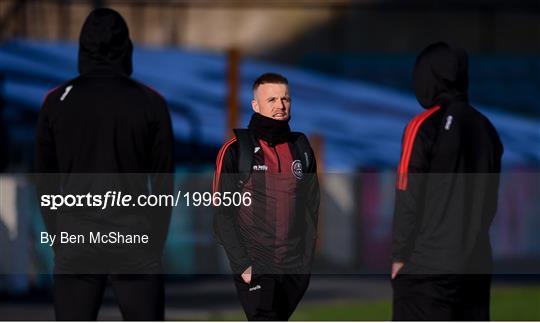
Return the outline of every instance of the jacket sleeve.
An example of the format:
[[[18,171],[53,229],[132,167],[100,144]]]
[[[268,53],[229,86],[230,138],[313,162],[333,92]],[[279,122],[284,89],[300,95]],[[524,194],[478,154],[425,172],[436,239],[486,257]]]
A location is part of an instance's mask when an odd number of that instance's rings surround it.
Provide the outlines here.
[[[318,223],[320,200],[320,190],[317,172],[317,166],[315,158],[313,158],[313,162],[307,171],[306,186],[306,208],[305,212],[306,216],[306,226],[305,247],[303,259],[304,268],[309,271],[311,271],[316,245],[318,234]],[[314,156],[313,152],[310,153]]]
[[[35,157],[34,160],[35,182],[39,201],[41,201],[41,197],[45,195],[56,194],[60,194],[60,185],[59,178],[57,173],[59,169],[56,152],[56,148],[54,136],[50,121],[51,95],[48,95],[45,99],[39,112],[36,130],[34,153]],[[56,234],[56,216],[51,209],[40,204],[41,211],[48,234]]]
[[[426,174],[429,170],[429,161],[430,141],[424,127],[420,127],[417,134],[411,136],[405,130],[402,141],[402,150],[400,163],[398,169],[398,175],[396,188],[394,218],[393,227],[392,252],[392,261],[395,262],[399,261],[406,262],[411,254],[418,231],[423,210],[423,206],[426,178]]]
[[[159,195],[173,195],[174,162],[173,155],[173,145],[174,141],[171,120],[168,107],[164,99],[157,94],[151,108],[154,112],[154,116],[151,122],[151,127],[153,138],[151,143],[150,178],[152,194]],[[158,215],[151,220],[154,226],[153,230],[156,252],[162,252],[166,241],[170,222],[172,207],[171,205],[164,205],[152,210],[152,214]]]
[[[223,245],[234,273],[239,274],[243,273],[248,267],[252,265],[252,261],[247,254],[246,249],[241,240],[237,229],[236,220],[238,213],[238,208],[232,206],[226,207],[222,205],[214,206],[214,228],[215,236],[219,243]],[[231,141],[223,146],[218,154],[214,175],[213,192],[234,192],[238,191],[237,184],[237,179],[238,173],[236,155],[234,152],[234,146]]]

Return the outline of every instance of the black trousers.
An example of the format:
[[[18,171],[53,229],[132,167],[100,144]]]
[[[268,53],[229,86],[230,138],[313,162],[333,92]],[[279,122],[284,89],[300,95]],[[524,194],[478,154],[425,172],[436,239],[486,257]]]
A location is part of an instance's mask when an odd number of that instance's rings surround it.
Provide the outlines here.
[[[242,279],[240,275],[233,275],[238,295],[243,307],[246,316],[249,321],[287,321],[293,313],[302,298],[308,287],[310,279],[310,275],[304,274],[265,274],[261,275],[254,275],[250,284],[246,284]]]
[[[393,292],[393,320],[400,321],[453,321],[457,320],[474,321],[488,321],[490,317],[490,297],[491,275],[429,275],[399,274],[392,282]]]
[[[96,321],[108,279],[111,284],[116,297],[124,320],[133,321],[151,321],[164,320],[164,285],[161,275],[152,275],[148,274],[140,275],[129,274],[123,275],[91,274],[54,274],[54,300],[56,320],[79,321]]]

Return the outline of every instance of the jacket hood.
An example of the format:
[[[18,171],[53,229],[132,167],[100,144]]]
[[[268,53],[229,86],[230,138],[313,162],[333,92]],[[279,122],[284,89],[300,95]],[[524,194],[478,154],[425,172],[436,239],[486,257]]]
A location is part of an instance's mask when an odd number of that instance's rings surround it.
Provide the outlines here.
[[[83,26],[80,34],[79,59],[78,65],[79,73],[83,74],[96,69],[109,69],[129,76],[132,72],[132,57],[133,47],[129,35],[129,31],[127,25],[121,15],[117,12],[111,9],[105,8],[100,8],[92,11],[87,18]]]
[[[420,104],[427,109],[445,102],[455,100],[468,100],[468,56],[465,50],[458,48],[454,48],[448,44],[443,42],[437,42],[426,47],[417,57],[413,72],[413,78],[415,94]]]

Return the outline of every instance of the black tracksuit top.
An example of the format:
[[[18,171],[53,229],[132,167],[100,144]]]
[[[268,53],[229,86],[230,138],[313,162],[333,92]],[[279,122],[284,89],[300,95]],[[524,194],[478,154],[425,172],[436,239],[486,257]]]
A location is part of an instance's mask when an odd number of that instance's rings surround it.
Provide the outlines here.
[[[239,274],[252,264],[255,273],[285,272],[290,273],[309,273],[316,241],[319,200],[319,187],[316,172],[316,162],[311,163],[309,169],[303,171],[303,178],[297,178],[293,171],[293,164],[301,159],[301,154],[295,150],[293,143],[285,142],[274,145],[258,138],[260,149],[253,156],[253,171],[239,192],[251,192],[252,202],[251,206],[229,207],[215,207],[214,226],[216,237],[226,250],[233,272]],[[218,155],[214,180],[214,191],[225,192],[239,191],[238,178],[238,142],[235,137],[223,145]]]
[[[172,171],[172,146],[173,142],[171,122],[167,106],[163,98],[153,90],[125,75],[106,68],[101,68],[90,71],[52,90],[45,99],[39,114],[36,137],[36,151],[35,168],[36,172],[81,173],[122,173],[159,172],[166,173]]]

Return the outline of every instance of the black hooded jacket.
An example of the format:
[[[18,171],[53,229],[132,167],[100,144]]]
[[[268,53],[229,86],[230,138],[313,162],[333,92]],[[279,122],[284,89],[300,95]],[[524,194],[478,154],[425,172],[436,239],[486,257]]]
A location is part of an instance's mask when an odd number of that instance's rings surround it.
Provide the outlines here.
[[[131,79],[133,49],[127,25],[118,13],[110,9],[101,8],[93,11],[87,18],[81,31],[79,54],[79,76],[50,91],[46,97],[40,110],[36,132],[35,153],[35,173],[61,173],[60,177],[42,177],[37,186],[40,193],[103,193],[108,190],[121,190],[125,193],[149,193],[148,182],[145,176],[149,174],[153,193],[168,192],[172,189],[170,178],[164,174],[173,172],[173,137],[170,116],[165,100],[156,92],[148,87]],[[165,231],[168,220],[165,210],[161,221],[156,221],[160,211],[153,209],[154,214],[144,214],[156,218],[142,221],[126,210],[124,216],[115,219],[103,217],[91,222],[96,225],[109,221],[111,229],[133,228],[142,223],[160,223]],[[59,216],[42,207],[48,231],[53,233],[65,230],[74,230],[77,225],[72,218]],[[80,212],[89,213],[88,209],[70,209],[65,212]],[[142,176],[117,176],[123,173],[138,173]],[[89,176],[77,175],[89,173],[94,175]],[[98,210],[92,213],[104,213]],[[100,176],[94,174],[110,174]]]
[[[414,87],[418,101],[426,110],[411,120],[403,134],[401,158],[398,169],[392,248],[392,260],[406,263],[400,273],[490,273],[492,263],[489,229],[497,208],[497,198],[503,148],[496,130],[487,118],[468,103],[468,58],[464,50],[453,48],[447,44],[440,42],[429,46],[419,54],[413,71]]]

